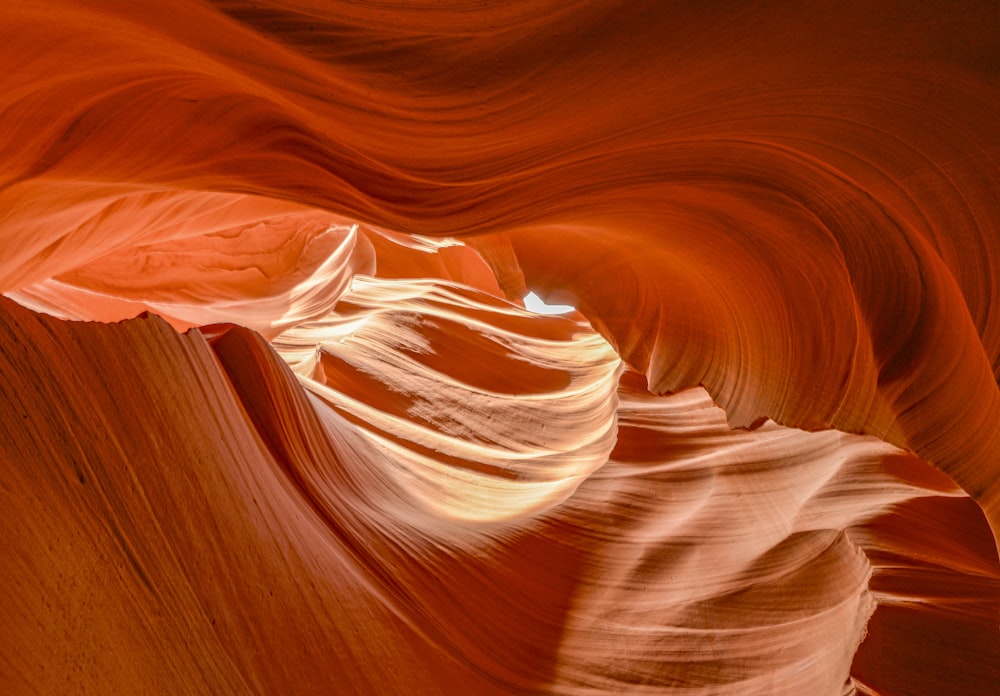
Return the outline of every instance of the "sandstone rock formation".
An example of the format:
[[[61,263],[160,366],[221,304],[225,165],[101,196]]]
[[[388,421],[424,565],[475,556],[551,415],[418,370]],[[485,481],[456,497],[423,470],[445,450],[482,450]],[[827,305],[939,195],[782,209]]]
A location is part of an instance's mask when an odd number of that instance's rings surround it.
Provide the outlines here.
[[[0,4],[0,527],[0,693],[381,694],[998,694],[1000,684],[1000,14],[991,2],[783,2],[761,4],[595,0],[354,2],[350,0],[28,0]],[[524,308],[528,290],[576,310],[548,317]]]

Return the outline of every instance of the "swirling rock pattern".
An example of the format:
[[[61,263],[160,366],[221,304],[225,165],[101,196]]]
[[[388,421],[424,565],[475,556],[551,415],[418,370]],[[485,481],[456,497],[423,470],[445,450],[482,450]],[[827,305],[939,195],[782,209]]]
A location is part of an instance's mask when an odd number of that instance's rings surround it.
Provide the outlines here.
[[[0,6],[0,409],[1,582],[0,691],[7,693],[303,693],[994,694],[1000,691],[1000,198],[1000,15],[990,2],[628,3],[611,0],[467,2],[25,0]],[[519,301],[528,289],[578,310],[559,318],[530,313]]]

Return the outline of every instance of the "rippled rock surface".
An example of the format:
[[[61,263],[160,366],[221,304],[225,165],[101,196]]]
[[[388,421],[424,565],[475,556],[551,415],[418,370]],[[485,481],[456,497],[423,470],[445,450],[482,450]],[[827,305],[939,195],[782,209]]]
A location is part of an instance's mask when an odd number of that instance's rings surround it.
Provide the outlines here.
[[[988,2],[782,2],[763,5],[605,1],[265,2],[30,0],[0,6],[0,558],[0,689],[3,693],[380,694],[997,694],[1000,689],[1000,13]],[[567,308],[547,316],[524,307],[528,290]]]

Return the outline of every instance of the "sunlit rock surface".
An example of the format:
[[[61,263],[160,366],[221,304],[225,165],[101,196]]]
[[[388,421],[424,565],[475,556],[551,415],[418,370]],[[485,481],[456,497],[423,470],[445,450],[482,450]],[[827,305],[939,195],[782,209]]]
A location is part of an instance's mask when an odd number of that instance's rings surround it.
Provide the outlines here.
[[[817,2],[756,5],[647,2],[239,2],[60,0],[0,4],[0,533],[0,693],[382,694],[998,694],[1000,676],[1000,14],[991,3]],[[545,315],[528,291],[564,311]]]

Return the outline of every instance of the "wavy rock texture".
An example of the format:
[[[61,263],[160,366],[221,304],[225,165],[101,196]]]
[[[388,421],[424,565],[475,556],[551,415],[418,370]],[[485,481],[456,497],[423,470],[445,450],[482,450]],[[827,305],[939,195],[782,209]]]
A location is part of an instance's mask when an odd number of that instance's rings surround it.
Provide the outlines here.
[[[4,693],[303,693],[994,694],[1000,692],[1000,198],[1000,15],[990,2],[783,2],[761,5],[596,1],[433,2],[28,0],[0,6],[0,392],[1,585],[0,690]],[[519,300],[529,289],[579,310],[556,318],[526,312]]]

